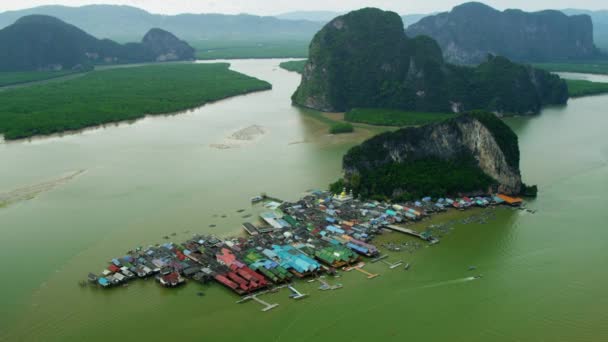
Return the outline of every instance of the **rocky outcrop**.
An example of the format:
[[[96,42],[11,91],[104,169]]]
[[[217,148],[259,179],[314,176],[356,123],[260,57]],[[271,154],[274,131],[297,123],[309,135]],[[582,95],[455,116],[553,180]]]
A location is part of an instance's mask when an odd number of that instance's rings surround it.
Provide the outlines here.
[[[531,13],[511,9],[501,12],[481,3],[471,2],[454,7],[452,11],[429,16],[408,27],[407,36],[414,37],[422,35],[429,36],[436,40],[442,49],[446,61],[459,64],[477,64],[483,62],[488,54],[500,55],[519,62],[536,62],[590,59],[598,56],[599,52],[593,42],[593,24],[590,16],[586,15],[568,16],[561,12],[549,10]]]
[[[456,170],[433,170],[417,169],[417,162],[430,160],[466,168],[475,177],[476,171],[492,180],[484,184],[489,188],[472,188],[465,177],[457,182],[463,182],[448,192],[485,193],[498,191],[510,194],[519,194],[522,188],[522,182],[519,167],[519,151],[517,137],[510,128],[494,115],[487,113],[474,113],[463,115],[445,122],[416,128],[413,127],[379,135],[350,150],[344,157],[343,166],[347,182],[365,188],[358,191],[374,194],[374,188],[379,189],[385,185],[377,183],[389,180],[391,190],[400,193],[411,191],[426,191],[434,188],[427,183],[438,182],[440,188],[444,187],[441,179],[425,179],[421,182],[417,176],[400,181],[399,172],[412,167],[422,173],[448,174]],[[389,175],[376,173],[392,168]],[[367,181],[374,178],[374,182]],[[454,195],[445,193],[440,195]]]
[[[392,108],[415,111],[438,112],[463,111],[481,109],[490,111],[523,114],[538,112],[543,104],[566,104],[568,97],[566,84],[559,77],[531,67],[515,64],[504,58],[489,56],[486,62],[475,68],[456,66],[444,62],[441,49],[433,39],[423,36],[408,38],[405,34],[401,18],[395,13],[372,8],[366,8],[335,18],[316,34],[310,46],[309,57],[302,76],[302,81],[292,98],[295,104],[323,111],[345,111],[359,107]]]
[[[156,61],[187,60],[195,59],[195,49],[191,47],[188,43],[179,39],[171,33],[157,28],[153,28],[143,37],[142,44],[144,48],[152,53]]]

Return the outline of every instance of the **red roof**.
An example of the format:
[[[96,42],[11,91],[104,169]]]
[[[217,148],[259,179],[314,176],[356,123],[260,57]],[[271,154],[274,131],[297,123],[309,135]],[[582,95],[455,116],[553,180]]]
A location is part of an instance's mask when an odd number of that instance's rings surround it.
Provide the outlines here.
[[[111,264],[108,268],[109,271],[114,272],[119,272],[120,270],[120,268],[113,264]]]

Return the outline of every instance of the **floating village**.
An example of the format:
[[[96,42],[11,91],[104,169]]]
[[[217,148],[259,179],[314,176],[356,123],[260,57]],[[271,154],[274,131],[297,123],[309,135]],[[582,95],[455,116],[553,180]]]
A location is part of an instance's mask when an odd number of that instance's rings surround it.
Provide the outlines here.
[[[137,248],[111,260],[100,274],[89,273],[87,281],[81,282],[81,286],[97,286],[103,288],[126,286],[128,282],[144,278],[155,278],[161,286],[171,288],[184,284],[187,280],[204,284],[217,282],[242,298],[238,302],[255,300],[264,306],[263,311],[270,310],[278,305],[264,302],[258,297],[267,292],[275,292],[282,288],[289,289],[291,298],[298,299],[307,296],[296,289],[294,280],[307,278],[311,281],[319,280],[321,290],[333,290],[341,288],[341,284],[329,284],[325,275],[336,275],[341,271],[358,271],[371,280],[379,275],[364,270],[366,263],[384,262],[391,269],[400,268],[407,271],[411,265],[401,261],[390,263],[373,243],[375,237],[387,230],[413,236],[417,241],[400,244],[390,243],[380,246],[390,251],[411,250],[438,243],[446,227],[439,225],[430,225],[423,233],[407,228],[409,224],[420,221],[435,213],[451,210],[465,210],[472,207],[493,207],[499,205],[510,205],[524,210],[521,199],[500,194],[493,196],[455,199],[445,198],[434,200],[428,197],[415,202],[398,204],[373,201],[362,201],[345,192],[337,196],[325,191],[314,191],[294,203],[286,202],[264,196],[256,196],[250,200],[263,208],[257,223],[243,223],[242,227],[245,233],[242,237],[222,239],[209,235],[194,235],[188,240],[181,243],[168,242],[153,246]]]

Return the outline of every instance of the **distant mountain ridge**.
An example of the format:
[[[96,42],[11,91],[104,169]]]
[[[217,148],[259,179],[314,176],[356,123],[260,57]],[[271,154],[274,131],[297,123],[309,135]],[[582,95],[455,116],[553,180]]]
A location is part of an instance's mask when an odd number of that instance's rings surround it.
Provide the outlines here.
[[[277,15],[275,15],[276,18],[284,20],[304,20],[322,22],[324,23],[329,21],[338,16],[342,15],[344,12],[324,11],[291,11],[293,12],[288,12]]]
[[[35,14],[54,16],[68,23],[76,26],[97,37],[108,38],[122,42],[140,40],[145,32],[153,28],[159,28],[173,33],[182,39],[192,42],[211,39],[232,39],[236,40],[259,39],[285,39],[308,40],[322,27],[322,23],[303,20],[282,20],[274,17],[243,14],[235,15],[213,14],[193,14],[165,15],[153,14],[138,8],[127,6],[105,5],[89,5],[80,7],[54,6],[42,6],[23,10],[0,13],[0,28],[10,25],[23,16]]]
[[[323,11],[295,11],[293,12],[289,12],[277,15],[275,17],[285,20],[302,20],[315,21],[319,22],[326,23],[341,15],[345,14],[345,12]],[[411,25],[417,22],[423,18],[430,15],[435,14],[434,12],[430,14],[405,14],[401,16],[401,17],[406,28]]]
[[[566,61],[590,59],[598,57],[599,53],[593,42],[593,26],[591,18],[587,15],[568,16],[561,12],[552,10],[537,12],[526,12],[510,9],[501,12],[482,3],[470,2],[455,7],[450,11],[426,17],[408,28],[406,33],[412,37],[423,35],[430,36],[438,42],[443,51],[444,58],[449,62],[461,64],[477,64],[483,61],[489,53],[504,56],[515,61],[524,62]]]
[[[195,50],[185,42],[180,40],[171,33],[160,29],[152,29],[145,36],[141,43],[130,43],[122,45],[108,39],[100,40],[75,26],[64,22],[54,17],[42,15],[31,15],[19,19],[13,24],[0,31],[0,63],[0,71],[59,70],[81,68],[94,64],[105,64],[160,61],[185,60],[193,59]]]

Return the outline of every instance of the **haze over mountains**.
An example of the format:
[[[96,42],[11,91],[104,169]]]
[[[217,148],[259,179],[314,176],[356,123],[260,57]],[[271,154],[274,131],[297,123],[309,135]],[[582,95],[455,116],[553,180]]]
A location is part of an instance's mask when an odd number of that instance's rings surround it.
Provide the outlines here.
[[[64,22],[54,17],[42,15],[30,15],[21,18],[15,23],[5,28],[0,31],[0,63],[0,71],[59,70],[81,68],[96,64],[105,64],[183,60],[193,59],[195,50],[185,42],[180,40],[169,32],[157,28],[149,30],[140,43],[130,43],[122,45],[108,39],[100,40],[75,26]]]
[[[298,11],[281,14],[274,17],[270,16],[209,14],[195,14],[165,15],[153,14],[141,9],[129,6],[103,5],[91,5],[79,7],[53,6],[43,6],[27,9],[0,13],[0,29],[12,24],[25,15],[38,14],[53,16],[78,27],[98,38],[108,38],[119,42],[138,41],[142,38],[144,33],[153,28],[160,28],[170,32],[183,39],[193,43],[197,41],[218,39],[223,40],[311,40],[315,33],[327,22],[344,13],[329,11]],[[569,9],[562,11],[567,14],[586,14],[592,17],[596,42],[600,46],[608,50],[608,11],[592,11]],[[401,13],[405,28],[416,23],[421,19],[432,14],[415,14]]]
[[[569,15],[581,15],[579,14],[589,15],[592,19],[593,24],[594,28],[594,40],[597,46],[601,48],[606,51],[608,51],[608,10],[593,11],[576,9],[567,9],[562,11],[563,12]]]
[[[587,60],[599,57],[599,52],[593,42],[593,25],[590,15],[578,15],[568,16],[559,11],[549,10],[538,12],[526,12],[519,10],[511,10],[499,11],[482,3],[470,2],[455,7],[450,11],[427,17],[408,27],[407,34],[412,37],[423,35],[432,37],[437,41],[442,49],[444,57],[449,62],[463,64],[478,64],[485,60],[488,54],[500,55],[518,61],[532,62]]]
[[[40,14],[53,16],[78,27],[99,38],[108,38],[122,42],[140,40],[143,34],[152,28],[160,28],[173,33],[182,39],[192,42],[210,39],[232,39],[236,40],[259,39],[285,39],[308,40],[322,27],[322,23],[302,20],[281,20],[274,17],[263,17],[251,15],[195,14],[167,15],[152,14],[138,8],[127,6],[101,5],[90,5],[79,7],[53,6],[44,6],[23,10],[0,13],[0,27],[8,26],[23,16],[34,14]]]

